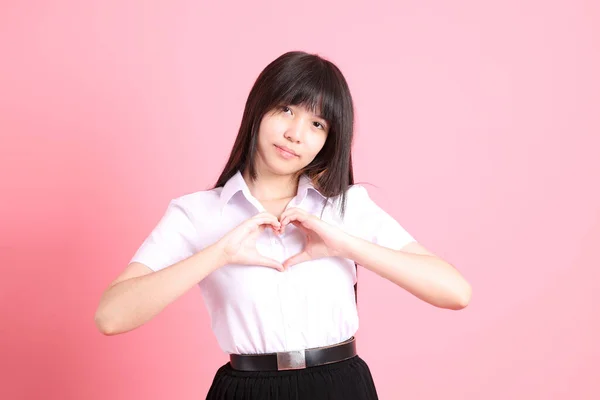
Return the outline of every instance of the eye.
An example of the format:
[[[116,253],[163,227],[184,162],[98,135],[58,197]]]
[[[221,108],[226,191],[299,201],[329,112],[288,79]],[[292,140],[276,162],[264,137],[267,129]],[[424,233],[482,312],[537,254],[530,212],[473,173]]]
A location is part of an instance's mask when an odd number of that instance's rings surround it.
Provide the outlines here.
[[[284,113],[287,113],[289,110],[291,113],[291,109],[287,106],[282,106],[281,109]]]
[[[315,126],[320,129],[325,130],[325,126],[319,122],[314,122]]]

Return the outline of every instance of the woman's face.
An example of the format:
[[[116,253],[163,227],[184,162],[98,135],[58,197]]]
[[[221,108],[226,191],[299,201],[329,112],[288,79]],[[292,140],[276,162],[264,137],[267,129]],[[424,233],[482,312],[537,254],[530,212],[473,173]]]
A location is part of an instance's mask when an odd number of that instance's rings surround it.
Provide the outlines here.
[[[271,174],[284,175],[294,174],[312,162],[324,145],[329,131],[329,123],[303,106],[280,106],[269,112],[262,119],[258,135],[257,158],[257,168],[260,174],[262,169],[267,169]]]

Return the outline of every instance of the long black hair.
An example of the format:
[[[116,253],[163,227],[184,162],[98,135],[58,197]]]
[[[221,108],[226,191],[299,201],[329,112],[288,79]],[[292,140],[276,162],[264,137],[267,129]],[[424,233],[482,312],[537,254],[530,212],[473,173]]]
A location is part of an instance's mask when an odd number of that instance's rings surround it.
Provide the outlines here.
[[[352,97],[347,82],[338,67],[331,62],[315,54],[311,54],[301,51],[290,51],[280,56],[269,64],[258,76],[248,96],[239,130],[228,160],[214,187],[222,187],[238,170],[243,172],[247,169],[252,180],[256,179],[255,161],[260,123],[265,114],[282,105],[301,105],[322,116],[329,123],[329,131],[324,145],[313,161],[299,172],[298,176],[305,174],[310,178],[315,188],[326,198],[340,196],[341,215],[344,215],[346,203],[346,191],[354,182],[351,152],[354,130],[354,109]]]

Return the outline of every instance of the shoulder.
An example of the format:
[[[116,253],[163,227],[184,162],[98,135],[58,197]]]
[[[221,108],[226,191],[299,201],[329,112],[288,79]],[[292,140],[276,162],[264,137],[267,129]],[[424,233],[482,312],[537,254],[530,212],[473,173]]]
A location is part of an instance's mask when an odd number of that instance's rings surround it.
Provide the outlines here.
[[[375,206],[370,197],[367,189],[362,184],[353,184],[346,189],[345,192],[330,198],[330,211],[329,216],[330,220],[327,221],[341,228],[348,233],[358,237],[371,238],[371,232],[376,228],[379,223],[379,217],[374,211]],[[341,203],[344,199],[344,204]]]
[[[363,220],[366,214],[370,212],[375,205],[371,198],[367,189],[362,184],[355,184],[348,187],[344,193],[333,197],[330,200],[330,204],[336,215],[342,210],[342,200],[344,200],[343,209],[344,207],[344,215],[343,220],[345,224],[351,223]]]
[[[360,184],[354,184],[349,187],[346,192],[347,198],[355,202],[370,200],[369,192],[364,185]]]
[[[172,202],[173,201],[183,205],[187,205],[191,206],[200,203],[205,203],[218,202],[219,200],[222,189],[221,187],[213,189],[201,190],[181,195],[179,197],[173,198]]]
[[[214,215],[214,212],[218,210],[220,202],[220,194],[223,188],[216,188],[214,189],[202,190],[183,194],[170,200],[169,208],[176,208],[184,212],[189,218],[197,217],[201,215]]]
[[[355,184],[348,187],[344,193],[345,201],[345,206],[347,210],[352,211],[358,211],[364,206],[372,203],[372,200],[367,189],[363,185],[359,184]],[[339,207],[342,201],[342,194],[339,195],[332,198],[333,204]]]

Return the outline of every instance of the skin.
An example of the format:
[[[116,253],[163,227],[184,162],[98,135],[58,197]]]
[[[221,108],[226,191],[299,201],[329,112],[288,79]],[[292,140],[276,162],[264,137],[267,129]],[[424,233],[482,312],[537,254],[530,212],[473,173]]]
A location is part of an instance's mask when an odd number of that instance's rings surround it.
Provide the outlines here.
[[[454,267],[416,242],[408,244],[400,250],[392,250],[352,236],[299,208],[286,208],[290,200],[296,195],[299,171],[314,159],[325,143],[328,132],[327,122],[303,107],[291,106],[279,108],[264,116],[259,131],[256,164],[258,179],[253,183],[245,170],[243,175],[253,196],[260,201],[266,210],[245,221],[222,237],[219,241],[172,265],[155,272],[142,263],[131,262],[104,291],[94,317],[98,330],[105,335],[121,334],[140,327],[214,271],[228,264],[261,265],[282,271],[288,268],[301,268],[304,261],[333,256],[351,259],[423,300],[437,307],[456,310],[466,307],[471,299],[471,286]],[[302,230],[308,239],[302,252],[281,263],[259,254],[256,250],[256,239],[262,230],[271,229],[280,234],[288,224],[293,224]],[[283,157],[276,146],[288,147],[297,154],[293,157]]]
[[[307,165],[314,159],[325,143],[328,131],[327,122],[301,106],[286,106],[266,115],[262,120],[259,132],[257,166],[258,180],[252,183],[245,174],[251,192],[265,207],[270,214],[276,217],[279,224],[266,224],[277,233],[282,232],[289,223],[293,224],[302,230],[307,238],[306,246],[302,252],[285,261],[281,267],[285,269],[306,261],[331,256],[348,258],[408,291],[417,297],[437,307],[458,310],[467,306],[471,297],[471,286],[453,266],[416,242],[409,243],[402,250],[392,250],[352,236],[299,208],[286,208],[287,203],[295,195],[297,188],[297,172]],[[282,157],[275,146],[286,146],[298,155],[289,159]]]
[[[297,188],[297,173],[314,159],[325,144],[329,129],[327,122],[323,119],[318,117],[304,107],[294,106],[281,106],[266,114],[263,118],[259,129],[257,146],[256,167],[258,178],[256,182],[250,181],[247,170],[244,173],[244,177],[254,197],[263,202],[275,202],[279,200],[288,201],[295,196]],[[287,147],[298,155],[288,159],[282,157],[277,147]]]

